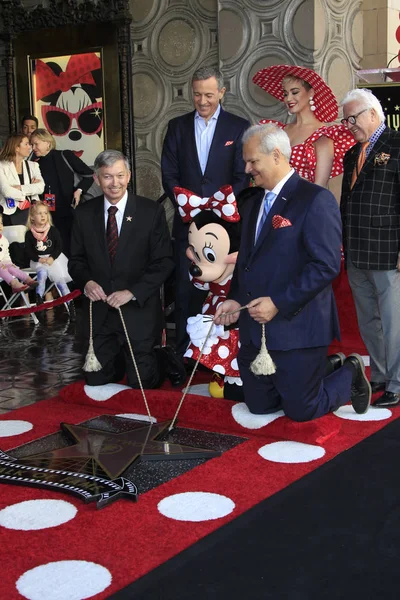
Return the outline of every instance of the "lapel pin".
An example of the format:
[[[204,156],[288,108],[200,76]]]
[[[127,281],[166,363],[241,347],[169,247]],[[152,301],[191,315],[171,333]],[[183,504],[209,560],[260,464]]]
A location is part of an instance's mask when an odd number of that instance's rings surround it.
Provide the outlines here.
[[[131,222],[132,220],[132,216],[127,216],[126,219],[127,222]]]

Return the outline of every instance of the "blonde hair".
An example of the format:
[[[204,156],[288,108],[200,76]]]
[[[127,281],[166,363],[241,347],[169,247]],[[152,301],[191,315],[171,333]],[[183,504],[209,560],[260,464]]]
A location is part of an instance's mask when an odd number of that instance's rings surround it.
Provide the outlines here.
[[[14,134],[9,136],[0,152],[0,161],[6,161],[10,162],[14,161],[16,155],[16,151],[17,147],[21,144],[24,139],[29,139],[27,135],[22,133]]]
[[[50,145],[49,150],[54,150],[56,147],[56,142],[54,138],[46,129],[42,128],[37,128],[39,129],[34,130],[32,134],[31,135],[31,144],[32,142],[32,138],[36,138],[42,141],[47,141]]]
[[[29,209],[29,213],[26,225],[29,230],[31,226],[32,226],[34,214],[38,208],[43,206],[47,209],[48,221],[48,223],[51,227],[53,224],[51,213],[48,206],[44,202],[40,201],[36,201],[35,203],[32,203]]]

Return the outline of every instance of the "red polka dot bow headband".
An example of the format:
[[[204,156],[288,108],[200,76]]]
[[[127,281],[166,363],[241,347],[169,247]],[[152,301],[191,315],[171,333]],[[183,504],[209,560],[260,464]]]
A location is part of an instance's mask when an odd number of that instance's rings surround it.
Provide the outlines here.
[[[204,210],[211,210],[219,217],[228,222],[236,222],[240,221],[240,216],[237,207],[236,199],[233,192],[231,184],[223,186],[209,198],[201,198],[189,190],[178,186],[174,187],[174,192],[178,207],[179,213],[185,223],[189,222],[198,214]]]

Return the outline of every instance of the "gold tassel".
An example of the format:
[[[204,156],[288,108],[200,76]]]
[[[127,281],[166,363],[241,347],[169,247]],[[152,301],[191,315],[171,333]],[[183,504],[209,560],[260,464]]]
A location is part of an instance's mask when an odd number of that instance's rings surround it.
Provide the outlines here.
[[[267,349],[266,344],[265,328],[265,324],[262,324],[262,328],[261,345],[260,350],[258,354],[251,364],[250,369],[252,373],[258,376],[263,375],[273,375],[276,371],[276,367]]]
[[[89,319],[90,331],[89,346],[84,365],[83,370],[87,372],[96,372],[101,370],[102,366],[95,355],[93,343],[93,332],[92,309],[92,302],[90,299],[89,312]]]

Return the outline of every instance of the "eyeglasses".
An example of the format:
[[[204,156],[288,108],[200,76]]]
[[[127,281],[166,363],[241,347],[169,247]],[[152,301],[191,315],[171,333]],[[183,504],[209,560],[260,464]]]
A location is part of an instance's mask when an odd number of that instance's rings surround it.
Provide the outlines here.
[[[364,112],[370,109],[368,108],[366,108],[354,115],[350,115],[349,117],[345,118],[342,119],[341,122],[342,125],[346,125],[351,124],[349,125],[354,125],[356,124],[356,120],[360,114],[361,115]]]
[[[48,131],[53,135],[57,136],[66,135],[71,129],[73,119],[76,119],[77,126],[82,133],[88,135],[93,135],[97,133],[101,130],[103,123],[103,115],[102,102],[97,102],[85,107],[76,113],[72,113],[56,106],[44,105],[41,108],[43,121]]]

